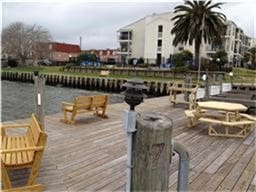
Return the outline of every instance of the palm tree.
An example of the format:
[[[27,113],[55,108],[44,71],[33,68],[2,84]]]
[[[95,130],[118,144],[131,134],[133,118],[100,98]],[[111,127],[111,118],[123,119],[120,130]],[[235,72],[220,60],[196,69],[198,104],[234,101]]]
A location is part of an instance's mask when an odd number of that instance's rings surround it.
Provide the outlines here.
[[[178,13],[171,20],[175,21],[173,29],[172,28],[171,33],[175,35],[175,37],[173,41],[173,45],[176,46],[180,43],[186,44],[188,42],[191,46],[194,42],[195,50],[195,64],[198,68],[199,76],[200,74],[200,64],[199,59],[200,51],[200,47],[203,39],[205,43],[210,43],[215,42],[220,43],[222,40],[222,35],[226,28],[225,25],[226,16],[220,12],[216,11],[216,8],[221,9],[220,6],[224,3],[218,3],[212,4],[211,0],[207,1],[203,1],[197,0],[189,1],[185,0],[184,5],[179,5],[175,7],[174,13]]]

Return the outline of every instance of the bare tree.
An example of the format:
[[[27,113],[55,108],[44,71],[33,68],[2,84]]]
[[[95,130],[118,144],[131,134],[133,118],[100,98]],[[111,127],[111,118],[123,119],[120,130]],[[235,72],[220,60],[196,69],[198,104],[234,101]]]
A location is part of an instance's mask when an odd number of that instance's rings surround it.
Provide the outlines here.
[[[47,45],[51,37],[49,32],[41,26],[35,24],[33,25],[27,25],[21,22],[15,22],[3,29],[2,34],[2,53],[5,53],[11,56],[20,60],[22,65],[25,65],[27,59],[31,59],[34,61],[39,58],[42,57],[48,56],[48,52],[49,50]]]

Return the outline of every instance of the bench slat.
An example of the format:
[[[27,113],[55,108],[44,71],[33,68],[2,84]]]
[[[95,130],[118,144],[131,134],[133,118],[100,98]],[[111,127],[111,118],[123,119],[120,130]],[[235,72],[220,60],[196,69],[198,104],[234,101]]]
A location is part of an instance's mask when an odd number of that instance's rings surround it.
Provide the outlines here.
[[[17,163],[20,164],[23,162],[22,157],[22,152],[17,152]],[[21,139],[19,136],[17,139],[17,148],[22,148],[21,143]]]
[[[7,153],[6,156],[6,160],[5,160],[7,164],[11,164],[11,153]],[[7,144],[6,148],[9,149],[11,149],[11,138],[7,138]]]
[[[8,147],[6,147],[7,145],[7,138],[6,137],[2,137],[1,135],[2,147],[4,149]],[[6,155],[2,155],[2,160],[5,161],[6,159]]]
[[[22,154],[22,163],[27,162],[28,162],[28,157],[26,152],[21,152]],[[20,139],[20,144],[21,148],[22,148],[26,147],[25,140],[24,136],[23,138],[22,136]]]
[[[12,137],[10,138],[11,140],[11,148],[13,149],[17,147],[16,144],[17,142],[16,137]],[[17,155],[16,157],[17,154],[15,153],[11,153],[11,164],[16,164]]]

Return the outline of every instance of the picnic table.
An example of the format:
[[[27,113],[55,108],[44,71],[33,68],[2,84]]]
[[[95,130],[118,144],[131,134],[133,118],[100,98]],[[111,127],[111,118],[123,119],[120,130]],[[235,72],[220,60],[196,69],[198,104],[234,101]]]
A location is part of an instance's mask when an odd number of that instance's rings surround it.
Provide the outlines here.
[[[244,105],[236,103],[231,103],[215,101],[206,101],[204,102],[197,102],[197,106],[195,110],[186,110],[185,113],[189,119],[189,126],[191,127],[195,125],[199,122],[204,122],[209,124],[208,133],[210,135],[215,136],[238,137],[244,137],[250,132],[251,128],[255,123],[255,119],[247,114],[239,113],[248,110]],[[213,127],[213,125],[218,125],[218,127]]]

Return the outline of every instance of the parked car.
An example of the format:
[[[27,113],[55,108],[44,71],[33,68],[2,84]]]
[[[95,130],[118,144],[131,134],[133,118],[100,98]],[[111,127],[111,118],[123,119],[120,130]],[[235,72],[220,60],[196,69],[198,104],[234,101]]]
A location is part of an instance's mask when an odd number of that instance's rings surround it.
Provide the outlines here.
[[[39,66],[40,65],[43,65],[48,66],[52,64],[52,62],[50,60],[46,59],[42,59],[38,61]]]

